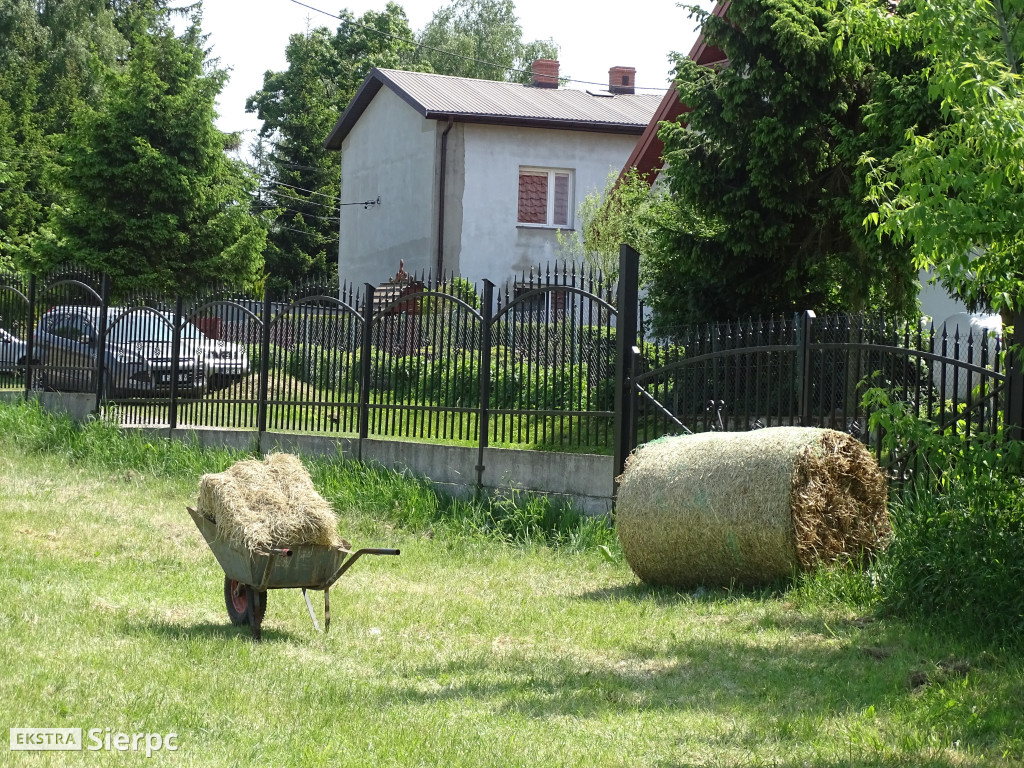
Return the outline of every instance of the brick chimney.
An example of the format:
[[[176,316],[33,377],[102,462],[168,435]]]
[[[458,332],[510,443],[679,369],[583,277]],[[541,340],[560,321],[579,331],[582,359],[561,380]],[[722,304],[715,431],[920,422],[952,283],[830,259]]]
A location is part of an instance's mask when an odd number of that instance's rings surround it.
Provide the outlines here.
[[[635,67],[628,67],[616,66],[609,69],[609,84],[608,91],[614,94],[635,94]]]
[[[546,59],[535,59],[532,64],[532,85],[536,87],[551,88],[558,88],[559,64],[558,60]]]

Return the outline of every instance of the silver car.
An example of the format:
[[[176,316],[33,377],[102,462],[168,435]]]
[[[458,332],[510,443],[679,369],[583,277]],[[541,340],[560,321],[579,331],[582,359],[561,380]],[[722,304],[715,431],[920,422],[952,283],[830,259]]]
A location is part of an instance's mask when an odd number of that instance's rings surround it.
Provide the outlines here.
[[[27,349],[26,343],[4,329],[0,327],[0,373],[19,373],[26,361]]]
[[[171,387],[174,368],[173,351],[173,315],[146,307],[109,307],[107,313],[104,364],[104,389],[108,397],[125,397],[168,393]],[[36,355],[42,363],[40,378],[43,387],[60,391],[94,392],[97,387],[100,309],[96,307],[58,306],[47,311],[39,321],[35,338]],[[183,336],[177,362],[177,390],[183,394],[202,395],[206,388],[206,363],[202,343]]]
[[[211,338],[206,335],[193,323],[187,321],[182,324],[182,339],[198,344],[203,351],[207,380],[218,379],[225,381],[243,377],[250,373],[250,363],[248,353],[242,345],[224,340]],[[172,316],[168,313],[166,317],[169,323]]]

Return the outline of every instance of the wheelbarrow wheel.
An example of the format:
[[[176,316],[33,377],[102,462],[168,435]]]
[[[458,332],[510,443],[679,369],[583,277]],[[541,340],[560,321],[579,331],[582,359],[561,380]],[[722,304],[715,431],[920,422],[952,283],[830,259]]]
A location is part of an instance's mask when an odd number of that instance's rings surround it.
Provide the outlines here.
[[[266,592],[260,593],[258,600],[254,599],[256,591],[250,586],[231,579],[225,576],[224,593],[227,612],[232,624],[240,626],[262,623],[266,608]],[[253,614],[250,618],[250,605],[253,610]]]

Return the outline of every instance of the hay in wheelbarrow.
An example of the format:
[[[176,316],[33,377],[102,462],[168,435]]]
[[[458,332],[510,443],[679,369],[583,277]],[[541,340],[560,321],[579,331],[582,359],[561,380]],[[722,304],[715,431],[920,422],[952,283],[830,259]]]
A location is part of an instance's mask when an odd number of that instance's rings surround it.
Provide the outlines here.
[[[864,560],[885,546],[892,532],[886,507],[887,483],[871,454],[855,439],[839,431],[794,427],[778,427],[742,433],[717,432],[661,439],[640,447],[627,461],[616,500],[616,527],[626,559],[637,576],[647,583],[683,587],[767,584],[819,565],[844,560]]]
[[[218,537],[253,551],[310,544],[338,546],[343,542],[337,532],[337,518],[330,505],[315,489],[308,472],[298,457],[283,453],[270,453],[263,462],[255,459],[239,461],[222,473],[204,475],[200,482],[197,510],[217,524]]]

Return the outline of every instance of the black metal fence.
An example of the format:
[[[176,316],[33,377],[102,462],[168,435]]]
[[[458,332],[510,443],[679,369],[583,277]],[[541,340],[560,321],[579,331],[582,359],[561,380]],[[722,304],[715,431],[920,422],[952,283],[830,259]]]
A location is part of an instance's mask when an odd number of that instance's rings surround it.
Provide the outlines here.
[[[71,268],[42,279],[0,275],[0,326],[11,332],[11,364],[0,386],[88,393],[95,397],[97,413],[126,425],[229,428],[462,442],[484,447],[493,444],[599,451],[611,444],[615,308],[609,300],[613,290],[600,276],[562,267],[524,274],[505,285],[402,275],[385,286],[313,286],[279,301],[220,288],[202,296],[119,295],[111,278]]]
[[[96,413],[126,425],[228,428],[461,443],[475,446],[504,445],[614,453],[616,473],[632,447],[665,434],[792,425],[828,427],[845,431],[869,444],[898,477],[914,457],[882,454],[882,434],[870,429],[871,413],[862,396],[876,387],[946,432],[993,433],[1004,427],[1019,437],[1024,418],[1024,391],[1016,367],[1004,371],[1002,338],[971,328],[894,324],[881,317],[800,315],[759,321],[748,320],[689,328],[656,340],[642,333],[645,310],[638,298],[637,253],[623,246],[618,285],[569,267],[534,271],[504,285],[400,274],[385,286],[313,286],[281,300],[220,288],[201,296],[121,295],[112,279],[70,267],[43,279],[0,274],[0,388],[86,392],[95,398]]]
[[[892,324],[882,317],[837,315],[818,318],[810,311],[788,318],[719,323],[681,330],[667,338],[644,340],[632,350],[632,404],[629,433],[635,445],[660,436],[714,430],[743,431],[775,426],[809,426],[842,430],[867,443],[893,479],[901,480],[920,470],[912,445],[883,452],[883,429],[877,424],[871,429],[872,403],[864,398],[870,389],[882,391],[889,403],[899,403],[904,411],[932,422],[938,431],[964,435],[995,434],[1003,425],[1008,406],[1009,378],[1003,370],[1003,341],[1001,335],[967,322],[937,326],[929,322]]]

